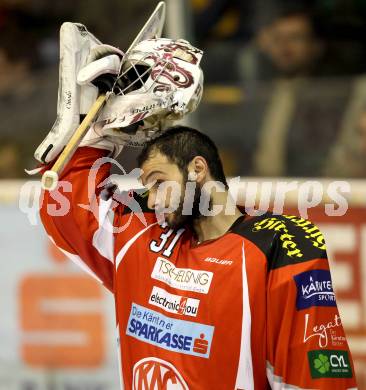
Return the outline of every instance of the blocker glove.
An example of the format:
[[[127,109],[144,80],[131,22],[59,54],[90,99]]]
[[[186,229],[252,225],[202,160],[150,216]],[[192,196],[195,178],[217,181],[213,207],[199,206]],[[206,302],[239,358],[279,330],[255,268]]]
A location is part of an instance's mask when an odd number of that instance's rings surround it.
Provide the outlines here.
[[[124,52],[115,47],[103,44],[94,36],[82,24],[67,22],[62,24],[60,31],[60,55],[58,101],[57,106],[57,118],[49,133],[35,152],[35,158],[42,163],[47,163],[55,159],[65,146],[80,123],[84,115],[86,115],[98,96],[98,89],[108,88],[110,86],[97,82],[93,83],[99,76],[104,75],[117,76]],[[94,146],[111,150],[116,148],[107,141],[105,145],[94,145]],[[88,134],[89,140],[85,139],[83,143],[91,145],[93,136]]]

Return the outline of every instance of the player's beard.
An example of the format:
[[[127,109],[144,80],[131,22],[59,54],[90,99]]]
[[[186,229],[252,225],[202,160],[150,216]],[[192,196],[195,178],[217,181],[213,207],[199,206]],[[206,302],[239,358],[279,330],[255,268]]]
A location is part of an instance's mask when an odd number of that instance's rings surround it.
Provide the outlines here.
[[[165,221],[169,227],[173,229],[177,229],[181,228],[185,226],[192,226],[195,220],[202,217],[199,208],[201,196],[201,187],[196,183],[194,190],[192,205],[192,212],[189,214],[183,214],[185,192],[183,187],[182,195],[177,209],[169,214],[165,217]],[[188,172],[183,172],[183,183],[188,183]]]

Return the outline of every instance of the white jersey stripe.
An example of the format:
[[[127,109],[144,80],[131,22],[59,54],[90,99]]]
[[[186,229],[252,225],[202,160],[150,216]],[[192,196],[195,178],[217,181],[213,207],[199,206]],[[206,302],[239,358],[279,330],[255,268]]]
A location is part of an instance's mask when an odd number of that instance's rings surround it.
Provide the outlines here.
[[[140,231],[127,242],[122,248],[119,252],[116,257],[116,272],[123,258],[127,252],[128,250],[137,239],[144,233],[153,226],[158,224],[158,222],[156,222],[154,223],[147,226],[147,227]]]
[[[111,197],[108,201],[100,200],[99,208],[98,213],[98,221],[99,225],[98,229],[94,232],[92,244],[98,251],[102,256],[114,263],[114,246],[113,223],[110,221],[113,221],[114,212],[110,208],[113,200]]]
[[[122,365],[122,349],[120,340],[119,325],[118,323],[116,329],[117,335],[116,333],[117,339],[117,352],[119,367],[120,388],[120,390],[124,390],[123,368]]]
[[[244,241],[243,240],[242,249],[242,301],[243,305],[242,314],[241,342],[240,349],[240,354],[235,389],[255,390],[254,389],[253,366],[251,348],[251,315],[246,269],[246,261],[244,245]]]

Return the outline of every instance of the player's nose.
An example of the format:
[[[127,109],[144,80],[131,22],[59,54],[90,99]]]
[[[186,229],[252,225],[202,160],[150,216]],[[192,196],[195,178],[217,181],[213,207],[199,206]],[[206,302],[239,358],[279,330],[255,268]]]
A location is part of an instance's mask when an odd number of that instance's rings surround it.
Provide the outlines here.
[[[156,206],[156,199],[157,201],[156,193],[155,191],[151,191],[150,189],[148,196],[147,205],[149,209],[154,210],[155,210]]]

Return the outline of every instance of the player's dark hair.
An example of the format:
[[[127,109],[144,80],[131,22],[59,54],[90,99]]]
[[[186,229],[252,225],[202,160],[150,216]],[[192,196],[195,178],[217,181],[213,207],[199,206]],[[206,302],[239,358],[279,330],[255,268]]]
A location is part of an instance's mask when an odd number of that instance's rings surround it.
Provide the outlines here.
[[[197,156],[202,156],[206,161],[211,175],[214,180],[219,181],[228,187],[220,157],[216,146],[212,140],[206,135],[193,128],[182,126],[175,126],[167,129],[164,133],[153,139],[147,142],[138,157],[138,165],[141,167],[144,162],[155,152],[159,152],[166,156],[169,160],[177,165],[182,171],[186,173],[188,168],[188,164]]]

